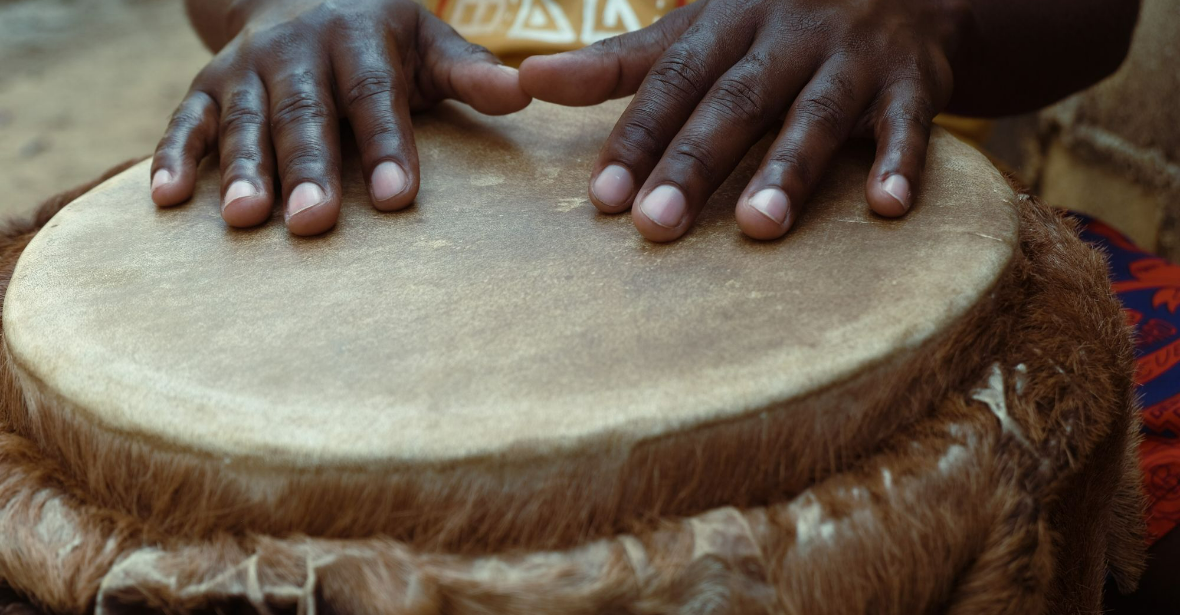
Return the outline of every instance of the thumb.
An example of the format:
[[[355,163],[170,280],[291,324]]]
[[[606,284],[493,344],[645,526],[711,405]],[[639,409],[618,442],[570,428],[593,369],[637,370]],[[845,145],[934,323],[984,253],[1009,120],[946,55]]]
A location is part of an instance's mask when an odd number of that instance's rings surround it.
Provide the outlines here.
[[[540,100],[571,106],[588,106],[635,93],[651,68],[664,52],[670,46],[684,33],[707,2],[703,0],[674,10],[646,28],[605,39],[582,49],[545,56],[533,56],[526,59],[520,66],[520,85],[527,94]]]
[[[419,41],[422,66],[428,71],[427,77],[434,93],[440,97],[454,99],[468,104],[481,113],[499,115],[518,111],[528,105],[531,99],[521,88],[517,71],[505,65],[493,54],[485,48],[467,41],[450,26],[432,15],[423,20]]]

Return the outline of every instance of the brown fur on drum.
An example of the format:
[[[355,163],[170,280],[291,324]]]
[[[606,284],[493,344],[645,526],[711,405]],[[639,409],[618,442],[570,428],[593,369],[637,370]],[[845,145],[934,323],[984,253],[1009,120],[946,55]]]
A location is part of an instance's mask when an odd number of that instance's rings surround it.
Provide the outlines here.
[[[899,419],[859,455],[835,455],[826,470],[791,492],[747,508],[718,508],[685,518],[668,518],[558,550],[511,549],[500,553],[447,553],[381,537],[348,539],[216,533],[201,539],[170,538],[139,518],[97,506],[86,490],[30,442],[12,432],[11,417],[25,410],[6,361],[0,418],[0,577],[51,611],[66,613],[229,610],[315,613],[892,613],[1097,613],[1108,568],[1124,590],[1132,588],[1142,568],[1143,533],[1136,452],[1137,434],[1130,339],[1106,280],[1105,261],[1079,241],[1072,226],[1047,207],[1021,197],[1021,250],[990,306],[974,316],[989,326],[960,328],[894,398]],[[53,201],[30,223],[12,226],[0,239],[0,284],[6,284],[23,246],[68,198]],[[781,451],[778,463],[791,465],[803,447]]]

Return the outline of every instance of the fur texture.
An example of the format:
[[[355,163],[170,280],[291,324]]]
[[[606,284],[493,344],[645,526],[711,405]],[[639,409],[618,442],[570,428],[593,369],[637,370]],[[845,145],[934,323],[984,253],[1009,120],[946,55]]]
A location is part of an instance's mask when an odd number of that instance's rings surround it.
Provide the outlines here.
[[[49,437],[27,423],[30,411],[6,361],[0,367],[0,532],[0,577],[53,612],[134,613],[153,608],[180,613],[210,610],[313,613],[915,613],[1098,613],[1107,569],[1129,590],[1142,568],[1142,506],[1135,452],[1137,432],[1130,338],[1106,279],[1105,261],[1079,241],[1070,225],[1050,209],[1023,197],[1021,251],[991,300],[943,340],[912,375],[894,382],[890,405],[832,421],[848,425],[837,446],[812,434],[770,434],[764,451],[732,451],[737,464],[747,455],[781,469],[776,490],[744,492],[734,474],[710,468],[687,468],[725,493],[729,506],[674,517],[663,504],[678,494],[634,495],[651,499],[651,518],[601,524],[548,512],[557,531],[533,536],[513,525],[469,526],[453,533],[350,538],[244,532],[232,517],[170,524],[153,511],[184,506],[183,484],[164,481],[149,512],[103,505],[112,494],[96,494],[94,476],[82,477],[13,429]],[[52,211],[0,238],[0,279],[7,281],[18,254]],[[158,466],[109,465],[159,479]],[[657,450],[635,471],[641,476],[659,463]]]

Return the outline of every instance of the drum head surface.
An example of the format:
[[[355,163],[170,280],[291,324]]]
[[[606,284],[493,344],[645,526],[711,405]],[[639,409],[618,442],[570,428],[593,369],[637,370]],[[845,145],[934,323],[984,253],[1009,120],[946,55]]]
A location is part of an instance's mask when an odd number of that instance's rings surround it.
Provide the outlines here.
[[[27,247],[8,291],[3,315],[8,351],[27,379],[94,427],[167,448],[273,467],[452,466],[494,457],[540,458],[572,450],[619,451],[619,446],[770,411],[789,419],[797,402],[926,344],[990,291],[1012,256],[1018,232],[1010,188],[985,158],[943,132],[935,132],[919,204],[902,220],[873,217],[862,196],[872,153],[867,146],[844,152],[786,240],[762,243],[743,238],[733,220],[733,204],[765,148],[749,155],[684,240],[663,246],[643,241],[627,216],[598,215],[586,197],[590,166],[625,102],[569,110],[537,102],[520,114],[492,119],[452,104],[414,119],[423,180],[416,206],[390,215],[373,210],[355,164],[349,166],[340,224],[325,237],[289,237],[279,217],[257,230],[228,230],[219,216],[217,166],[206,163],[192,203],[160,211],[149,201],[147,161],[67,206]]]

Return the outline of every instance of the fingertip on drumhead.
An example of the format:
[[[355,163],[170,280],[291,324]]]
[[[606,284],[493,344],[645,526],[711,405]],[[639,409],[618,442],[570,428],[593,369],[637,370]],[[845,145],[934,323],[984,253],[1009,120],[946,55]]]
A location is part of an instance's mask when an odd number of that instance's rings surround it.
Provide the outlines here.
[[[675,241],[684,235],[688,231],[689,223],[683,222],[673,227],[664,226],[652,220],[638,207],[632,206],[632,222],[639,234],[649,241],[657,243],[666,243]]]
[[[270,196],[261,194],[252,196],[237,198],[225,204],[222,209],[222,217],[228,226],[236,228],[249,228],[263,224],[270,218],[274,202]]]
[[[170,207],[187,202],[192,197],[193,187],[191,178],[178,177],[168,170],[164,169],[159,169],[152,175],[150,187],[150,194],[153,201],[158,207]]]
[[[909,181],[899,174],[894,173],[879,180],[870,180],[866,190],[866,199],[871,209],[877,214],[885,217],[894,218],[906,215],[912,206],[912,194]]]
[[[325,233],[331,230],[336,225],[339,213],[339,203],[326,202],[322,204],[303,210],[287,217],[286,223],[289,232],[294,235],[309,237]]]
[[[635,184],[633,176],[629,170],[620,164],[612,163],[591,177],[588,192],[591,203],[601,212],[607,214],[620,214],[631,207]]]
[[[414,204],[419,187],[417,181],[413,181],[410,186],[403,192],[391,198],[381,201],[372,200],[373,207],[379,211],[387,213],[399,211],[404,209]]]
[[[735,218],[740,230],[750,238],[758,240],[774,240],[783,237],[793,225],[795,217],[795,211],[785,193],[780,188],[768,187],[740,200],[735,210]]]

